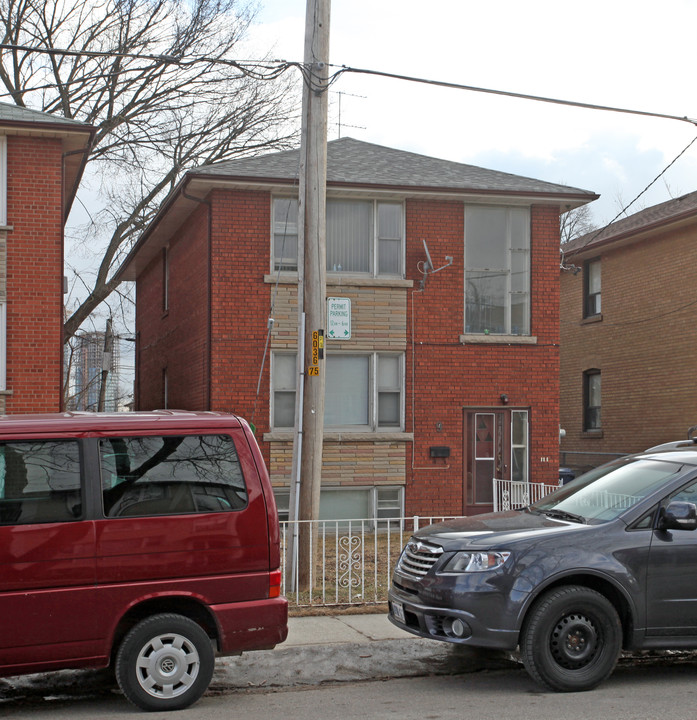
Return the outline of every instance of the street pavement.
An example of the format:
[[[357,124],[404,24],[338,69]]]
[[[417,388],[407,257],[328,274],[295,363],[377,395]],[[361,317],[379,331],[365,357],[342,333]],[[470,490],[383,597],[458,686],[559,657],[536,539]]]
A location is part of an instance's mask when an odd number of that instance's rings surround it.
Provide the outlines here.
[[[446,643],[418,638],[399,629],[390,623],[385,614],[367,614],[345,615],[329,615],[289,618],[289,633],[287,641],[272,650],[245,653],[240,656],[219,658],[209,691],[222,692],[257,689],[278,689],[318,685],[326,683],[431,675],[446,675],[514,667],[514,662],[506,654],[459,647]],[[111,673],[103,671],[61,671],[0,679],[0,702],[22,697],[79,695],[109,692],[114,683]]]
[[[461,675],[509,669],[525,678],[531,688],[537,687],[526,675],[516,657],[510,653],[474,649],[417,637],[402,631],[391,624],[385,614],[366,614],[350,615],[337,614],[325,616],[291,617],[287,641],[272,650],[245,653],[241,656],[218,659],[209,693],[269,692],[334,683],[424,676]],[[60,671],[0,679],[0,717],[27,702],[111,695],[116,687],[111,671]],[[675,652],[668,651],[622,656],[619,668],[648,666],[656,668],[679,664],[689,668],[697,668],[697,652]]]

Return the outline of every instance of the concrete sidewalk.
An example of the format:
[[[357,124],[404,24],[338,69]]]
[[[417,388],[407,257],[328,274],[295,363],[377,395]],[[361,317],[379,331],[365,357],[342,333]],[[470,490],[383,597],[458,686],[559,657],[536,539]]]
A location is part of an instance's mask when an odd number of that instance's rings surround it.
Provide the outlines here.
[[[326,616],[296,617],[290,619],[288,640],[273,650],[247,653],[242,656],[218,660],[211,689],[303,686],[323,683],[438,674],[453,674],[514,667],[515,663],[505,653],[484,651],[416,637],[399,629],[388,621],[386,614],[337,615]]]

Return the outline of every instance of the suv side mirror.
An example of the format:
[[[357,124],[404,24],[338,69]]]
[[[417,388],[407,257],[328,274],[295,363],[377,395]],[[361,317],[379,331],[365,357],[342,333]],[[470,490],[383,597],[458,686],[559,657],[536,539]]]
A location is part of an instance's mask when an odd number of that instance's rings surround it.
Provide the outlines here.
[[[692,531],[697,530],[697,504],[683,501],[672,501],[666,506],[661,508],[659,512],[658,528],[662,530],[667,530],[671,529]]]

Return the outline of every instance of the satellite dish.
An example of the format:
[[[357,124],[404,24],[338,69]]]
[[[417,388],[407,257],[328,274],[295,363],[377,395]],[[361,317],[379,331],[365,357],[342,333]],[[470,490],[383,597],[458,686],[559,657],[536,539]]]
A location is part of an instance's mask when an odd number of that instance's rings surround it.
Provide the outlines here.
[[[432,272],[434,269],[434,265],[431,258],[425,239],[422,240],[427,260],[424,270],[425,273]]]

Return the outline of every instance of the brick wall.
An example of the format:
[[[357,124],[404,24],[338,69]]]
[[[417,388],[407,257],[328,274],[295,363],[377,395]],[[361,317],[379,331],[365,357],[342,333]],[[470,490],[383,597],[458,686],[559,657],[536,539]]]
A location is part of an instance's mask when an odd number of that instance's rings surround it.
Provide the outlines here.
[[[607,248],[596,256],[601,257],[602,321],[583,321],[583,272],[561,274],[562,292],[561,419],[567,437],[562,441],[562,450],[592,452],[634,452],[662,442],[684,438],[688,427],[697,423],[697,390],[691,360],[697,347],[695,339],[695,313],[691,301],[697,281],[697,222],[616,248]],[[582,425],[583,401],[583,371],[593,368],[601,369],[602,395],[602,433],[584,433]],[[582,265],[582,259],[572,259],[575,264]]]
[[[168,251],[169,273],[169,304],[167,312],[163,311],[163,256],[159,252],[137,281],[136,323],[138,332],[137,345],[137,373],[136,382],[137,408],[142,410],[162,408],[164,404],[163,371],[167,373],[168,395],[167,406],[171,408],[198,410],[210,409],[208,397],[209,367],[208,267],[209,259],[208,236],[208,205],[200,204],[171,242]]]
[[[501,408],[501,393],[508,395],[510,408],[530,409],[530,479],[546,483],[555,482],[557,477],[559,332],[558,309],[558,253],[559,225],[557,209],[537,206],[531,210],[532,317],[531,332],[537,339],[537,344],[462,344],[460,340],[464,326],[463,204],[456,202],[408,201],[407,206],[407,273],[416,281],[420,277],[414,270],[424,255],[421,240],[426,239],[431,256],[437,267],[444,263],[446,254],[454,257],[453,265],[427,279],[424,291],[409,294],[408,316],[414,315],[413,378],[413,415],[410,402],[407,407],[407,429],[414,431],[414,458],[408,457],[406,514],[430,515],[459,512],[466,509],[463,447],[464,407]],[[450,446],[451,454],[447,460],[430,458],[429,449],[431,445]],[[407,353],[407,399],[412,397],[412,357],[410,348]]]
[[[257,399],[256,391],[264,352],[271,298],[268,286],[263,283],[264,274],[269,272],[270,233],[271,229],[271,198],[267,192],[235,192],[217,191],[210,194],[214,209],[212,226],[213,274],[211,409],[238,413],[253,421],[261,433],[268,429],[268,406],[269,364],[267,358],[261,383],[262,391]]]
[[[328,280],[328,295],[352,298],[352,339],[329,347],[344,350],[404,350],[406,363],[406,434],[325,436],[323,482],[334,485],[406,484],[407,491],[406,512],[423,515],[461,513],[464,505],[463,414],[464,407],[501,407],[500,393],[509,394],[509,407],[530,408],[531,432],[531,479],[551,483],[557,478],[558,426],[558,211],[553,208],[532,208],[532,334],[537,337],[537,344],[462,344],[464,317],[463,256],[463,202],[406,201],[406,202],[407,280]],[[270,273],[271,196],[263,192],[220,191],[212,192],[212,234],[211,409],[237,412],[254,421],[275,486],[289,482],[292,445],[290,434],[269,433],[269,355],[264,366],[259,397],[255,394],[265,346],[271,298],[275,296],[274,321],[270,350],[295,349],[297,339],[296,286],[287,280],[277,288]],[[186,347],[186,335],[173,323],[168,331],[152,311],[141,311],[140,305],[159,306],[157,264],[139,282],[139,319],[141,355],[140,397],[146,397],[146,386],[159,383],[155,360],[170,352],[166,346],[181,336]],[[428,278],[424,291],[420,293],[417,263],[424,260],[422,239],[426,239],[437,266],[448,254],[454,256],[454,265]],[[448,461],[429,458],[430,445],[447,445],[452,449]],[[178,236],[196,239],[206,225],[199,220]],[[195,382],[181,390],[186,393],[179,407],[194,407],[190,397],[196,386]],[[145,338],[145,321],[159,322],[156,337]],[[195,312],[204,299],[187,297],[187,312]],[[172,305],[176,294],[173,277],[170,281]],[[170,373],[170,388],[176,377]],[[411,431],[415,439],[412,455]]]
[[[7,233],[7,389],[5,411],[10,414],[60,411],[61,404],[62,333],[63,291],[62,178],[62,146],[60,140],[9,136],[7,140],[7,222],[13,229]]]

